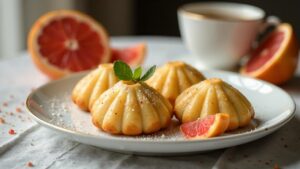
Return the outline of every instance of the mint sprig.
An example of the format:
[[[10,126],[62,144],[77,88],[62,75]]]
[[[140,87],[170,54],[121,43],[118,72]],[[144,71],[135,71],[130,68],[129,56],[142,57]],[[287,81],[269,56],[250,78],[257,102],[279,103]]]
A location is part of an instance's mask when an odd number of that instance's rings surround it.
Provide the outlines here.
[[[140,78],[142,74],[142,69],[143,68],[139,67],[135,69],[133,73],[132,79],[136,81],[140,80]]]
[[[156,66],[155,65],[151,67],[143,76],[143,78],[142,76],[140,80],[142,81],[145,81],[149,79],[154,73],[156,69]]]
[[[128,80],[126,81],[132,80],[133,73],[132,72],[130,67],[125,63],[121,61],[117,61],[115,62],[114,63],[114,71],[117,77],[121,80]]]
[[[156,69],[156,67],[155,65],[153,66],[142,76],[142,68],[140,67],[136,68],[133,72],[129,65],[122,61],[119,60],[114,62],[114,71],[116,76],[121,80],[131,81],[135,82],[139,82],[148,80],[154,73]]]

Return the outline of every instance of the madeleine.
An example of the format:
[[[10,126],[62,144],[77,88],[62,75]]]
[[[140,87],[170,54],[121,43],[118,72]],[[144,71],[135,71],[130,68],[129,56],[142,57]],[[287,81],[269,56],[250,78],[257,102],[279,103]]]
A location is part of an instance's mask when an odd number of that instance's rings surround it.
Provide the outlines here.
[[[159,92],[173,104],[174,104],[175,101],[178,95],[186,89],[195,84],[205,79],[205,77],[197,70],[191,66],[183,62],[179,61],[171,61],[159,68],[157,70],[154,74],[150,79],[146,81],[147,84],[155,89]]]
[[[82,110],[89,111],[96,99],[105,91],[110,88],[119,81],[114,72],[113,68],[113,64],[100,64],[99,67],[88,74],[79,81],[74,88],[72,92],[72,99],[75,104],[79,106]]]
[[[254,116],[254,112],[253,108],[250,103],[245,96],[236,89],[230,85],[220,79],[216,78],[211,78],[194,85],[186,90],[181,94],[177,98],[175,104],[175,114],[178,119],[183,123],[197,120],[199,118],[201,119],[209,115],[220,113],[228,113],[230,116],[230,121],[229,125],[228,130],[232,130],[248,125]]]
[[[105,92],[96,100],[91,109],[92,119],[93,124],[104,131],[112,134],[135,135],[146,134],[153,133],[162,129],[168,127],[171,120],[173,114],[171,105],[168,100],[163,97],[163,96],[143,82],[137,83],[130,81],[120,81],[113,87],[109,89]]]

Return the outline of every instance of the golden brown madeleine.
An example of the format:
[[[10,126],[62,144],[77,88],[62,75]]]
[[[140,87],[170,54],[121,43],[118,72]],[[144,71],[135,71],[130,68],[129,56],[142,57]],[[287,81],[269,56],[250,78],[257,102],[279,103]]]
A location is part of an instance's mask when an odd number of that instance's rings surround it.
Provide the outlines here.
[[[179,61],[172,61],[167,63],[161,67],[157,69],[153,76],[148,80],[146,82],[147,84],[155,89],[159,92],[173,104],[174,104],[176,99],[178,95],[186,89],[195,84],[205,79],[205,77],[197,70],[191,66],[183,62]]]
[[[105,91],[110,88],[119,81],[117,77],[115,75],[113,69],[113,64],[100,64],[99,67],[88,74],[84,77],[78,82],[73,90],[72,94],[72,98],[73,102],[79,106],[82,110],[89,111],[93,104],[96,99]]]
[[[228,130],[232,130],[240,127],[248,125],[251,120],[254,116],[254,111],[250,103],[244,95],[230,85],[220,79],[216,78],[211,78],[194,85],[187,89],[178,96],[175,103],[175,114],[178,120],[179,120],[183,123],[193,121],[199,118],[203,118],[208,115],[219,113],[228,113],[230,116],[230,122]]]
[[[166,100],[163,96],[143,82],[136,83],[129,81],[120,81],[113,87],[104,92],[95,102],[92,107],[91,110],[93,124],[104,131],[113,134],[136,135],[144,134],[143,133],[147,134],[155,132],[168,126],[171,120],[172,114],[172,106],[167,99]]]

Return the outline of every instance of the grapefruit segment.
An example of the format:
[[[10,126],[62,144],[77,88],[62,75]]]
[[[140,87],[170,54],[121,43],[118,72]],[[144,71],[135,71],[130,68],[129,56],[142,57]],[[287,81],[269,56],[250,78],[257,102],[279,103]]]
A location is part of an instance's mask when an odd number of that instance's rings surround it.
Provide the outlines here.
[[[47,13],[37,20],[31,29],[28,38],[28,49],[34,62],[40,70],[51,78],[56,79],[73,72],[77,72],[92,69],[96,67],[101,63],[108,62],[110,59],[110,51],[107,33],[101,25],[88,16],[79,12],[70,10],[60,10]]]
[[[299,48],[292,27],[286,23],[281,24],[263,40],[259,46],[252,52],[249,60],[243,68],[242,66],[241,73],[243,74],[257,78],[276,84],[281,84],[289,80],[293,76],[295,71],[297,67],[298,58],[298,54]]]
[[[195,121],[184,123],[180,126],[180,129],[184,136],[188,139],[198,139],[214,137],[223,134],[227,129],[229,125],[230,119],[229,114],[225,113],[219,113],[214,115],[210,115],[202,119],[198,119]]]
[[[125,62],[131,66],[136,66],[142,64],[144,60],[147,48],[145,43],[141,43],[125,48],[112,48],[111,51],[111,62],[113,62],[117,60],[121,60]]]

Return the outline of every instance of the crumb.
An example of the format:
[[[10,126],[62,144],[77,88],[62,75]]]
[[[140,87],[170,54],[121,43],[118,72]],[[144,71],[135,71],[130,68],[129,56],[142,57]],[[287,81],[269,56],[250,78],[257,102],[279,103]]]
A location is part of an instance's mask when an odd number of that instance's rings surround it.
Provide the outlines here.
[[[265,165],[270,165],[270,163],[269,162],[265,162]]]
[[[22,109],[18,107],[16,108],[16,112],[21,113],[22,111]]]
[[[3,104],[4,107],[7,107],[8,105],[7,101],[6,103],[5,101]]]
[[[13,112],[9,112],[10,117],[11,116],[14,116],[14,113]]]
[[[27,164],[28,167],[33,167],[34,166],[32,162],[29,161]]]
[[[288,148],[288,145],[286,144],[285,143],[284,148]]]
[[[244,155],[243,157],[246,158],[249,156],[245,154]]]
[[[23,106],[26,104],[23,102],[20,104]]]
[[[10,98],[13,99],[14,97],[14,95],[10,95]]]
[[[5,122],[4,118],[0,117],[0,124],[4,124]]]
[[[10,129],[8,133],[11,135],[15,135],[16,134],[15,130],[11,129]]]
[[[279,169],[281,168],[277,165],[279,164],[275,164],[273,168],[274,169]]]

